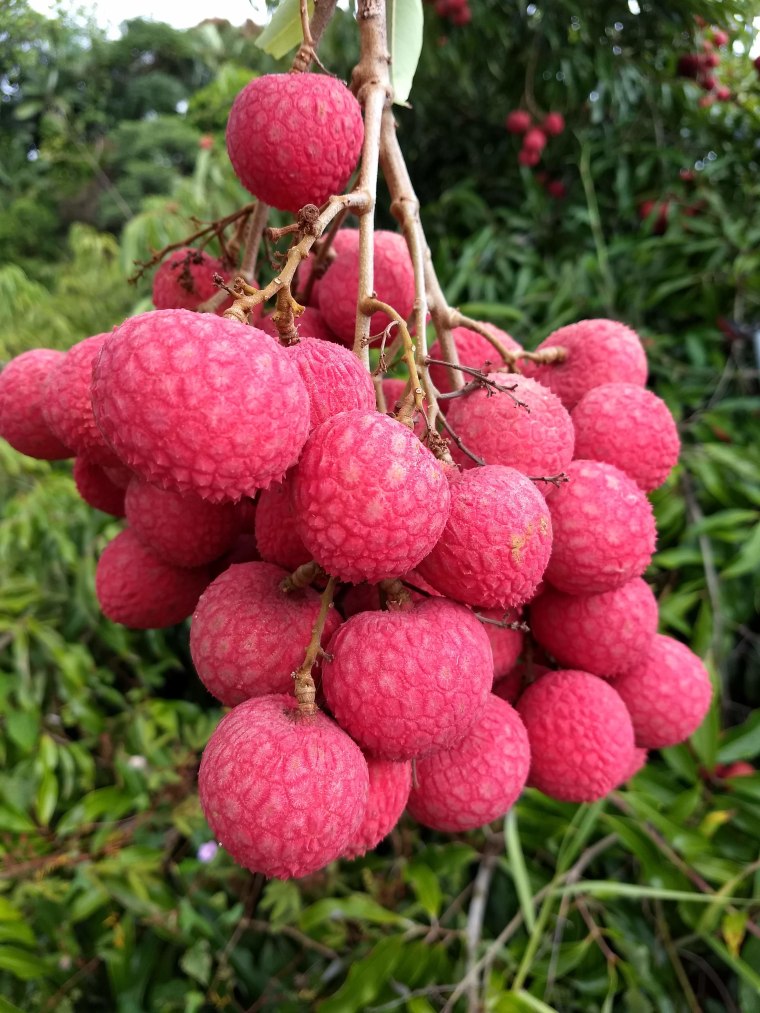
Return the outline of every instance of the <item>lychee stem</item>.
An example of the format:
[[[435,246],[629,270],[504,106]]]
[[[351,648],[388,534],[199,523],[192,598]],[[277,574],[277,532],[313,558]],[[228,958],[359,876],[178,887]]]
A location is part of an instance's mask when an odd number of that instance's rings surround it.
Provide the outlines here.
[[[393,580],[384,580],[379,582],[379,587],[381,599],[385,598],[385,604],[390,612],[403,609],[411,603],[411,595],[400,579]]]
[[[330,577],[326,587],[321,596],[319,609],[302,665],[293,674],[295,685],[295,693],[299,706],[299,713],[303,716],[311,716],[318,712],[316,701],[316,688],[312,673],[313,666],[320,656],[324,654],[321,644],[328,613],[333,604],[336,582],[334,577]]]
[[[405,397],[397,417],[399,421],[413,429],[413,421],[414,409],[424,413],[424,392],[419,378],[415,356],[415,346],[403,317],[391,306],[372,296],[359,301],[362,311],[367,316],[368,322],[374,312],[382,312],[393,320],[397,324],[399,333],[403,341],[403,359],[408,367],[412,397]]]
[[[300,305],[292,296],[289,284],[278,291],[276,302],[276,308],[271,317],[278,331],[280,343],[285,346],[289,346],[299,343],[300,339],[295,324],[295,317],[304,311],[304,306]]]
[[[472,385],[467,384],[467,390],[452,392],[458,396],[469,393],[474,389],[485,387],[491,390],[508,394],[517,407],[521,407],[530,412],[530,406],[513,394],[518,385],[507,386],[491,380],[480,370],[460,364],[454,368],[475,378]],[[446,366],[453,365],[444,360],[427,357],[426,363]]]
[[[324,570],[314,560],[303,564],[283,580],[280,586],[285,593],[295,590],[301,589],[310,585],[319,577],[325,576]]]
[[[317,50],[322,36],[334,13],[338,0],[314,0],[314,10],[310,23],[307,18],[303,41],[291,65],[291,73],[298,73],[306,72],[315,59],[321,68],[323,66],[317,59]],[[302,0],[301,9],[302,25],[304,17],[305,0]]]

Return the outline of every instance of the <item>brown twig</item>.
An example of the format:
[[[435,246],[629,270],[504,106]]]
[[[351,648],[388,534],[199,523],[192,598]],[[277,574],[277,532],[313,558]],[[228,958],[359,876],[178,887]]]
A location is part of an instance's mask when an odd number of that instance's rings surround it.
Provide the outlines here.
[[[415,347],[404,318],[390,305],[371,296],[360,302],[361,309],[368,319],[376,312],[382,312],[393,320],[397,326],[403,343],[403,358],[408,368],[411,390],[411,408],[424,413],[424,393],[417,370],[415,354]],[[406,411],[403,404],[398,416],[400,421],[412,428],[414,411]]]
[[[453,368],[461,372],[473,376],[477,382],[466,392],[479,388],[486,388],[490,391],[495,391],[508,394],[517,407],[521,407],[530,412],[530,406],[522,401],[513,393],[517,388],[517,383],[507,387],[492,380],[480,370],[457,363]],[[454,366],[449,361],[428,357],[426,359],[426,363],[447,366]]]
[[[563,484],[569,482],[569,477],[566,473],[562,472],[553,476],[528,476],[532,482],[541,482],[553,485],[553,486],[558,487]]]
[[[300,302],[308,305],[315,282],[324,275],[330,262],[330,256],[335,236],[343,224],[348,213],[347,209],[343,209],[334,219],[322,240],[315,244],[314,262],[306,284],[303,289],[298,292],[297,297]]]
[[[319,657],[325,653],[321,645],[322,638],[329,610],[333,607],[336,579],[331,576],[321,597],[319,611],[313,627],[310,641],[307,648],[303,663],[292,674],[295,684],[295,694],[298,701],[300,714],[305,717],[314,715],[319,711],[316,702],[316,687],[312,674],[312,670]]]
[[[300,73],[308,71],[312,62],[316,61],[321,68],[325,69],[317,57],[317,50],[322,36],[334,13],[338,0],[314,0],[314,12],[309,22],[306,0],[301,0],[301,17],[304,40],[298,50],[291,66],[291,73]]]
[[[513,621],[509,622],[505,620],[500,620],[487,617],[478,612],[474,612],[475,617],[483,624],[492,625],[504,629],[508,629],[527,633],[530,632],[530,628],[526,622],[522,621]]]
[[[300,566],[283,580],[280,586],[281,590],[287,593],[296,590],[309,586],[317,579],[325,576],[324,570],[314,561],[310,561]]]
[[[476,464],[482,467],[486,465],[486,461],[467,447],[453,428],[442,412],[439,417],[443,427],[462,453],[469,458]]]

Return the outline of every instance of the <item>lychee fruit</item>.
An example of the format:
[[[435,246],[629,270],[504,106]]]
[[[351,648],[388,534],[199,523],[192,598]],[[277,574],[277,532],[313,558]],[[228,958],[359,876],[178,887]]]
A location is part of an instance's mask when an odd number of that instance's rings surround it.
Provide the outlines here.
[[[647,656],[613,683],[631,714],[637,745],[648,749],[669,747],[682,741],[694,733],[706,715],[712,699],[712,687],[709,675],[701,659],[685,645],[667,636],[657,635]]]
[[[582,459],[604,461],[622,470],[647,493],[661,485],[677,462],[680,449],[680,442],[675,421],[664,401],[644,388],[629,383],[612,383],[593,388],[576,405],[571,415],[575,433],[575,455]]]
[[[103,471],[111,482],[119,488],[125,490],[134,476],[134,473],[128,467],[117,460],[117,464],[107,465],[103,467]]]
[[[540,152],[541,151],[523,148],[518,152],[518,160],[521,165],[528,167],[534,167],[540,162],[541,156]]]
[[[310,406],[310,431],[338,412],[354,409],[374,410],[376,405],[375,391],[372,379],[367,369],[357,356],[342,346],[315,338],[308,338],[286,348],[287,352],[296,366],[309,396]]]
[[[320,595],[310,587],[285,593],[280,587],[287,574],[285,570],[264,561],[232,565],[211,583],[198,601],[191,624],[190,650],[197,673],[208,690],[225,705],[233,706],[250,697],[289,691],[293,686],[292,674],[302,663],[319,610]],[[325,646],[340,624],[340,617],[333,608],[328,614],[321,642]]]
[[[279,479],[297,459],[309,429],[309,398],[294,362],[281,347],[259,329],[209,314],[198,314],[185,310],[152,311],[127,320],[105,340],[93,372],[92,403],[97,424],[120,458],[144,480],[176,492],[193,492],[212,502],[241,499]]]
[[[359,250],[359,230],[354,228],[344,228],[338,230],[333,237],[327,259],[323,263],[320,275],[314,278],[308,295],[308,307],[319,309],[321,297],[320,292],[321,281],[336,256],[346,252]],[[316,262],[316,254],[313,249],[311,253],[298,267],[298,284],[297,291],[299,296],[306,292],[309,281]]]
[[[491,694],[479,716],[463,739],[449,750],[439,752],[416,761],[416,784],[410,793],[408,812],[422,825],[444,832],[459,832],[479,828],[504,815],[516,801],[524,788],[530,765],[530,747],[526,730],[520,717],[510,704]]]
[[[49,374],[65,359],[62,352],[40,348],[25,352],[9,361],[0,373],[0,435],[18,452],[34,458],[46,460],[61,460],[72,456],[72,450],[53,434],[44,418],[45,387]]]
[[[178,309],[196,310],[202,304],[214,296],[218,290],[213,280],[214,273],[226,278],[229,274],[221,260],[215,259],[205,252],[191,247],[183,247],[170,254],[161,264],[155,274],[153,285],[153,303],[157,310]],[[230,305],[230,298],[225,302]],[[218,312],[224,311],[221,306]]]
[[[51,372],[45,386],[45,395],[42,409],[45,420],[52,432],[78,455],[85,456],[94,463],[107,466],[119,465],[118,459],[106,442],[95,421],[90,394],[93,366],[108,335],[104,333],[87,338],[70,348],[61,361]]]
[[[591,802],[603,797],[619,784],[632,764],[634,737],[631,719],[622,698],[610,684],[588,673],[575,670],[562,670],[545,674],[522,693],[516,707],[527,729],[532,759],[528,783],[552,798],[572,802]]]
[[[540,128],[532,128],[525,133],[523,140],[523,150],[537,153],[541,152],[546,145],[547,141],[546,134]]]
[[[320,310],[327,324],[344,345],[351,347],[354,339],[359,283],[359,250],[357,246],[339,254],[320,283]],[[414,275],[410,256],[403,235],[389,231],[379,230],[374,233],[374,288],[377,299],[390,305],[406,320],[414,306]],[[392,321],[383,312],[375,312],[370,319],[370,335],[378,335]]]
[[[218,725],[203,753],[198,782],[201,805],[212,832],[237,863],[254,872],[283,879],[301,877],[322,868],[349,848],[366,810],[369,788],[368,766],[359,747],[326,715],[300,716],[295,698],[282,694],[248,700],[233,709]]]
[[[336,414],[312,432],[305,446],[293,479],[293,505],[298,533],[313,558],[333,576],[352,583],[396,578],[414,568],[436,543],[449,516],[450,494],[444,468],[404,424],[378,412],[353,410]]]
[[[532,122],[530,114],[524,110],[514,110],[506,116],[505,125],[507,131],[514,134],[522,134],[530,129]]]
[[[236,541],[240,528],[240,518],[236,505],[231,503],[210,503],[194,493],[178,493],[161,489],[133,477],[127,490],[125,503],[127,520],[131,528],[144,544],[163,559],[177,567],[196,567],[211,562],[230,550]]]
[[[95,583],[96,594],[103,614],[112,621],[134,629],[157,629],[175,625],[190,616],[210,578],[209,568],[181,569],[167,563],[142,544],[134,532],[128,529],[119,534],[106,547],[97,564]]]
[[[593,594],[614,589],[641,575],[649,564],[655,547],[656,531],[652,508],[645,495],[635,482],[617,468],[604,462],[575,460],[565,469],[570,481],[550,490],[547,496],[553,531],[553,546],[545,577],[554,587],[568,594],[579,595]]]
[[[725,779],[741,777],[754,776],[757,772],[756,768],[747,761],[737,761],[727,765],[716,765],[714,772],[715,776],[721,779]]]
[[[620,785],[624,784],[629,781],[646,765],[648,758],[648,750],[635,746],[633,751],[630,765],[626,770],[621,778]]]
[[[536,381],[516,374],[490,373],[487,379],[511,391],[495,391],[491,388],[478,389],[452,401],[447,412],[448,421],[467,448],[488,464],[512,467],[528,476],[554,476],[564,471],[573,458],[575,435],[570,415],[556,395]],[[453,443],[450,449],[454,459],[464,468],[473,468],[476,464]]]
[[[657,202],[652,200],[646,200],[639,203],[638,212],[640,220],[648,224],[651,230],[654,235],[662,235],[667,231],[669,219],[670,205],[668,201]]]
[[[524,363],[524,373],[534,378],[558,395],[567,409],[572,409],[586,392],[594,387],[613,382],[624,382],[644,386],[647,378],[646,356],[639,337],[631,328],[612,320],[592,319],[568,325],[556,330],[539,345],[537,351],[560,346],[567,350],[565,361],[550,364]]]
[[[260,494],[257,504],[255,520],[255,531],[256,545],[261,559],[292,571],[311,560],[311,555],[306,549],[296,529],[291,499],[291,472],[279,483],[274,483]]]
[[[565,594],[548,586],[530,605],[530,628],[537,642],[564,667],[583,670],[604,678],[613,678],[635,666],[649,654],[657,628],[658,618],[657,601],[648,585],[640,578],[635,578],[618,588],[597,594],[578,596]]]
[[[458,327],[451,330],[452,338],[456,347],[460,365],[481,370],[490,362],[492,369],[505,365],[496,349],[482,334],[465,327]],[[445,393],[451,392],[452,386],[447,367],[432,363],[429,367],[430,377],[438,391]],[[522,352],[522,347],[511,335],[492,324],[484,324],[509,352]],[[429,356],[434,359],[446,359],[439,340],[429,349]],[[470,378],[465,374],[465,382]],[[489,373],[489,368],[485,368],[485,372]]]
[[[505,675],[495,682],[492,692],[513,705],[519,698],[525,686],[551,671],[547,666],[528,660],[517,664]]]
[[[546,189],[550,196],[557,200],[563,200],[567,195],[567,188],[565,184],[562,180],[555,179],[548,182],[546,186]]]
[[[450,474],[451,510],[444,530],[434,547],[418,566],[419,573],[442,593],[467,604],[489,608],[521,605],[532,597],[545,570],[552,549],[552,523],[545,500],[532,483],[516,469],[490,465],[475,470]]]
[[[493,679],[493,659],[488,637],[470,609],[438,597],[415,605],[411,610],[359,612],[344,623],[330,641],[323,667],[322,686],[328,706],[337,721],[365,750],[378,757],[395,760],[411,759],[454,744],[469,728],[485,704]]]
[[[125,490],[114,483],[108,476],[103,468],[84,457],[77,457],[74,462],[73,469],[73,476],[78,493],[87,504],[96,509],[116,517],[125,517]]]
[[[691,53],[680,55],[677,64],[677,75],[686,78],[696,80],[700,73],[702,68],[702,63],[699,54]]]
[[[391,832],[398,822],[406,806],[411,788],[411,763],[407,761],[398,762],[374,758],[366,757],[369,776],[369,792],[365,813],[348,846],[343,853],[343,857],[350,859],[358,857],[373,849]]]
[[[546,135],[555,136],[562,134],[565,128],[565,121],[563,115],[557,112],[550,112],[545,117],[540,127]]]
[[[226,133],[227,148],[234,170],[244,186],[260,200],[280,210],[294,213],[307,204],[321,206],[332,194],[341,194],[357,164],[362,146],[364,133],[361,109],[356,99],[341,81],[328,74],[299,73],[295,74],[267,74],[254,79],[238,94],[231,108]]]
[[[497,625],[493,622],[486,622],[483,626],[491,645],[494,663],[494,681],[498,680],[504,677],[515,665],[523,647],[523,633],[519,630],[511,629],[504,625]],[[506,614],[504,609],[478,609],[479,614],[498,623],[505,623],[512,620]]]

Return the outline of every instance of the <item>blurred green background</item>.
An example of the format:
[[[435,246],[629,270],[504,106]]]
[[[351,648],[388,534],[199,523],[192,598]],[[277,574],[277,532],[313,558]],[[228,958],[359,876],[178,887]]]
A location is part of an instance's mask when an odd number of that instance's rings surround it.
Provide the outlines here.
[[[688,642],[707,660],[716,686],[715,708],[690,743],[656,754],[629,786],[596,806],[564,806],[529,790],[503,828],[450,837],[420,830],[405,820],[375,854],[294,883],[262,882],[214,851],[194,790],[198,757],[220,713],[192,672],[185,628],[139,634],[110,624],[98,613],[92,584],[96,557],[120,525],[82,504],[66,465],[30,461],[0,444],[0,863],[0,1010],[187,1013],[209,1010],[432,1011],[743,1011],[760,1011],[760,775],[725,779],[719,765],[760,758],[760,389],[751,333],[760,327],[760,75],[751,62],[758,2],[512,2],[471,0],[472,24],[458,28],[425,6],[425,47],[408,108],[398,108],[401,140],[420,196],[433,255],[451,302],[505,328],[531,347],[557,326],[591,315],[613,315],[638,329],[646,341],[653,388],[669,402],[684,441],[681,464],[654,498],[660,532],[650,578],[660,598],[661,629]],[[247,201],[227,162],[223,137],[229,103],[249,77],[277,66],[255,46],[255,31],[212,21],[186,32],[133,20],[112,40],[80,16],[44,20],[20,0],[4,0],[0,25],[0,361],[38,345],[63,349],[149,306],[150,277],[130,287],[131,262],[195,230],[190,218],[214,219]],[[697,83],[677,76],[678,58],[701,47],[695,14],[730,33],[715,73],[732,98],[707,105]],[[536,171],[518,166],[519,143],[502,125],[509,110],[527,105],[536,112],[561,111],[568,129],[550,142]],[[339,11],[322,48],[325,65],[345,78],[359,49],[352,16]],[[451,995],[479,957],[486,977],[479,994]],[[665,232],[639,213],[644,200],[668,205]],[[487,885],[482,931],[473,939],[472,897]],[[545,186],[561,180],[567,195],[557,200]]]

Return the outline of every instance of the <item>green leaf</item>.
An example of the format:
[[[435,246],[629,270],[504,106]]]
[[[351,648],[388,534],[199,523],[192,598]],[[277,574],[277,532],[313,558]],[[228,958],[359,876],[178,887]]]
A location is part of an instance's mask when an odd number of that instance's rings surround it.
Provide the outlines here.
[[[304,911],[300,919],[300,928],[308,933],[321,923],[327,921],[335,921],[352,920],[409,927],[413,924],[410,920],[383,907],[365,894],[356,893],[343,898],[328,898],[318,901]]]
[[[23,1011],[6,999],[0,995],[0,1013],[23,1013]]]
[[[717,754],[718,761],[724,765],[735,761],[752,759],[760,754],[760,710],[755,710],[743,724],[726,732]]]
[[[395,104],[403,104],[407,102],[421,53],[423,40],[423,15],[422,0],[388,0],[387,6],[389,23],[388,28],[388,36],[391,59],[390,72]]]
[[[414,890],[420,903],[429,917],[436,918],[440,910],[442,899],[442,892],[439,880],[435,873],[422,861],[413,861],[405,868],[405,877]]]
[[[747,539],[742,549],[735,559],[721,573],[722,578],[736,577],[755,572],[760,568],[760,524],[756,524],[751,534]]]
[[[256,46],[276,59],[282,58],[293,49],[300,45],[303,38],[300,13],[300,0],[282,0],[273,15],[269,23],[256,40]],[[313,11],[313,0],[308,0],[309,16]]]
[[[48,969],[46,964],[42,959],[27,951],[13,946],[6,946],[0,945],[0,969],[7,971],[23,981],[32,980],[46,975]]]
[[[519,835],[516,810],[512,808],[505,818],[504,830],[507,853],[511,872],[526,925],[531,933],[535,927],[535,914],[533,900],[533,892],[528,875],[527,869]]]
[[[209,982],[212,964],[212,956],[208,940],[199,940],[184,953],[180,960],[180,965],[187,974],[204,986]]]
[[[352,964],[345,982],[332,997],[319,1005],[319,1013],[354,1013],[367,1007],[378,995],[384,984],[390,979],[403,951],[405,944],[402,936],[398,935],[381,939],[366,957]]]
[[[36,808],[38,820],[43,826],[47,826],[52,816],[56,806],[58,798],[58,782],[54,772],[48,769],[42,775],[37,793],[36,804]]]

